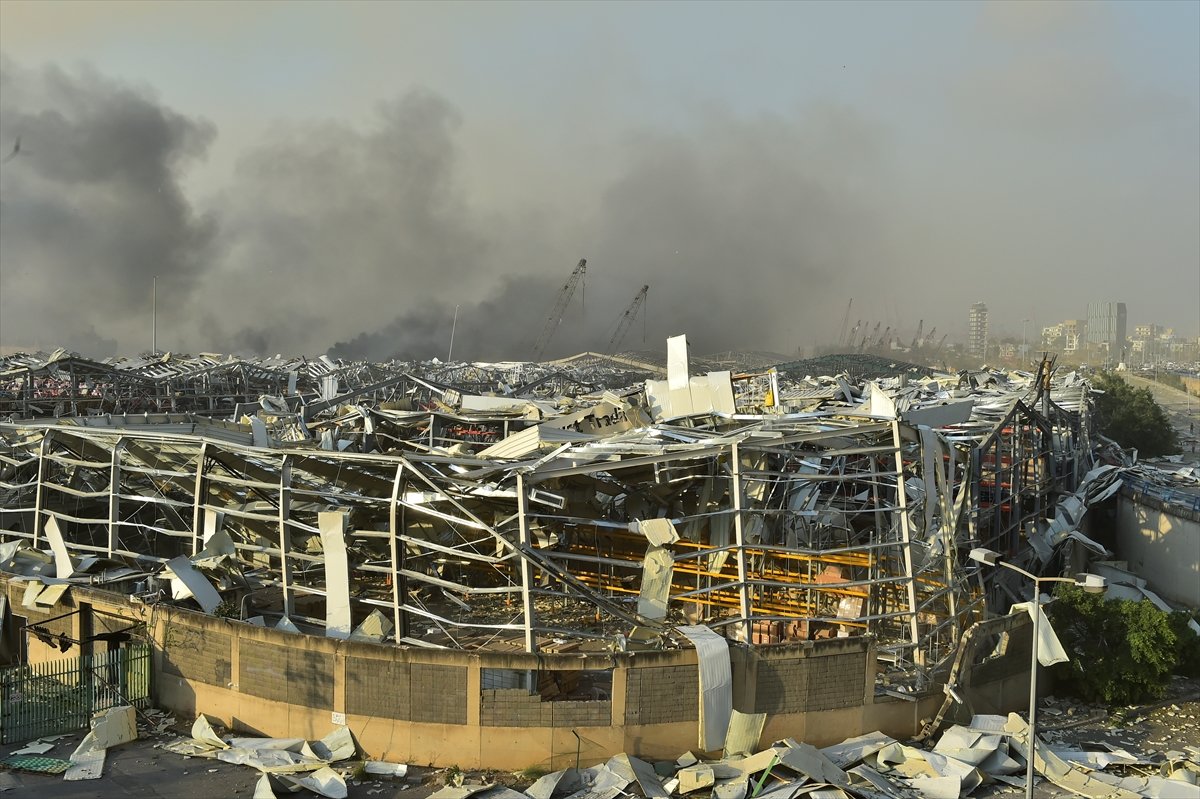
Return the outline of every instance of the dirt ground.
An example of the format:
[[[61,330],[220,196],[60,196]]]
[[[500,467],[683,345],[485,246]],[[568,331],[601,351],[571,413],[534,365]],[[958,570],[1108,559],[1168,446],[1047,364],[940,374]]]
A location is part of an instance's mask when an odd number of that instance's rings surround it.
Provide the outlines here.
[[[66,783],[60,776],[10,771],[0,773],[0,797],[38,797],[46,799],[161,799],[220,799],[226,797],[252,797],[259,774],[252,768],[201,758],[186,758],[161,749],[163,743],[188,733],[186,724],[177,724],[171,733],[146,738],[109,750],[101,779]],[[1170,751],[1190,752],[1193,761],[1200,753],[1200,680],[1174,679],[1164,701],[1129,707],[1110,708],[1047,697],[1039,707],[1039,733],[1048,743],[1087,748],[1106,742],[1144,756],[1164,755]],[[412,768],[405,779],[354,779],[356,762],[337,764],[348,779],[350,799],[423,799],[446,784],[447,772],[427,768]],[[467,782],[502,782],[520,790],[530,782],[509,773],[465,774]],[[1021,796],[1023,789],[997,784],[979,788],[972,796],[987,799]],[[82,737],[82,732],[62,737],[45,756],[68,759]],[[1073,795],[1044,781],[1037,784],[1038,799],[1056,799]],[[0,746],[1,759],[22,745]],[[278,796],[316,797],[306,790],[292,795],[277,790]],[[2,791],[8,779],[11,791]],[[694,796],[704,799],[705,791]]]

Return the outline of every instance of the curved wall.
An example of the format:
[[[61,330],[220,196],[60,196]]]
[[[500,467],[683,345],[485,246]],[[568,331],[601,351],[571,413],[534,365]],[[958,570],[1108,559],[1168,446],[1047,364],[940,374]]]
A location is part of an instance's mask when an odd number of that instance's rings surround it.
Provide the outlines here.
[[[283,632],[169,606],[132,604],[127,596],[76,586],[56,606],[38,614],[21,607],[23,584],[12,581],[6,588],[15,613],[36,621],[77,610],[82,612],[54,623],[73,634],[134,621],[146,623],[155,644],[153,687],[156,704],[185,718],[201,712],[230,727],[267,736],[320,738],[343,717],[368,757],[408,763],[516,769],[533,766],[549,769],[599,761],[622,751],[652,759],[673,758],[698,746],[698,676],[695,650],[533,655],[404,648]],[[895,736],[911,736],[937,711],[944,697],[941,691],[907,699],[875,696],[875,652],[870,638],[857,637],[758,647],[730,647],[735,709],[768,714],[762,741],[791,737],[821,746],[878,729]],[[496,677],[530,670],[570,677],[572,672],[598,672],[606,684],[585,701],[548,701],[524,688],[496,686]],[[1027,681],[1018,669],[1007,669],[990,694],[1018,705]],[[33,640],[29,653],[31,661],[64,655]]]

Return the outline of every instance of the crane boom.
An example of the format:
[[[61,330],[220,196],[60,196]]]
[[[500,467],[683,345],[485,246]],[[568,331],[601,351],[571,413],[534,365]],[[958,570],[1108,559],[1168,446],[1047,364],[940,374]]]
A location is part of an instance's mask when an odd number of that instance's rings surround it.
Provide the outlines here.
[[[916,333],[913,338],[910,346],[910,350],[916,350],[922,341],[923,323],[923,319],[920,319]]]
[[[849,301],[841,323],[837,345],[840,349],[845,344],[849,313],[850,313],[852,307],[853,299],[852,296]]]
[[[648,284],[642,287],[631,303],[625,310],[619,320],[616,330],[608,343],[607,352],[612,355],[620,345],[646,299],[649,288]]]
[[[547,345],[561,323],[563,315],[575,292],[576,288],[586,275],[586,259],[580,259],[579,263],[561,289],[538,337],[533,348],[533,361],[540,361]]]

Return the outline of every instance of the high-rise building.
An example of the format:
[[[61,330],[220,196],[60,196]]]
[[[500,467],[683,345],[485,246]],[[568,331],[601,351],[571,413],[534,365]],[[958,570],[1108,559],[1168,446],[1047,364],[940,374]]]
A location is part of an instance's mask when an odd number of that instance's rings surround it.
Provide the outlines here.
[[[988,334],[988,311],[984,302],[976,302],[970,308],[968,328],[967,351],[971,357],[982,359],[986,357]]]
[[[1116,362],[1124,360],[1126,345],[1126,331],[1127,319],[1126,304],[1122,302],[1097,302],[1088,304],[1087,336],[1088,350],[1106,353],[1106,358]]]

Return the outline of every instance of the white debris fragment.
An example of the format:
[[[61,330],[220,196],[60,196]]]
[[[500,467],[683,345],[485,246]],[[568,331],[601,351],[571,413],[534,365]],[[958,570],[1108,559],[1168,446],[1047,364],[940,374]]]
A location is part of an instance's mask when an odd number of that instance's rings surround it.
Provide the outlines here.
[[[102,776],[103,767],[106,757],[106,749],[99,744],[94,732],[89,732],[81,742],[70,758],[72,765],[64,774],[64,781],[76,781],[98,779]]]
[[[273,790],[271,785],[269,776],[264,773],[260,777],[256,784],[252,799],[277,799],[276,795]]]
[[[384,761],[366,761],[364,765],[365,772],[369,774],[397,778],[406,776],[408,769],[408,764],[393,763]]]
[[[308,789],[328,799],[346,799],[348,795],[348,789],[345,779],[331,768],[325,766],[303,777],[298,778],[290,775],[279,775],[280,780],[303,789]]]

